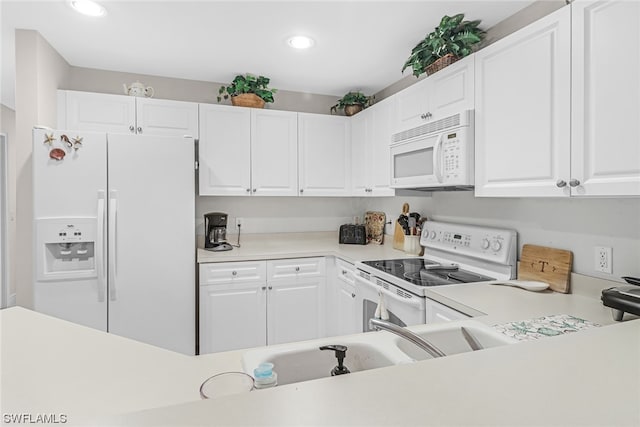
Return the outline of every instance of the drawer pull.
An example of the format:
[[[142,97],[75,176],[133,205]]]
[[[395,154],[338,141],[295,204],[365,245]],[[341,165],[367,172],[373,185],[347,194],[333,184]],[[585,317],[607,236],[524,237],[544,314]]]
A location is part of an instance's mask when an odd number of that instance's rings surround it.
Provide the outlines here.
[[[298,266],[296,266],[295,269],[296,272],[299,272],[300,271],[300,267]]]
[[[355,295],[357,294],[353,293],[351,294],[352,298],[355,298],[357,296]]]
[[[232,276],[236,276],[237,275],[237,271],[232,271]]]
[[[272,286],[268,286],[268,289],[271,290],[274,288]]]
[[[346,270],[342,270],[342,275],[346,275],[347,273],[347,271]]]

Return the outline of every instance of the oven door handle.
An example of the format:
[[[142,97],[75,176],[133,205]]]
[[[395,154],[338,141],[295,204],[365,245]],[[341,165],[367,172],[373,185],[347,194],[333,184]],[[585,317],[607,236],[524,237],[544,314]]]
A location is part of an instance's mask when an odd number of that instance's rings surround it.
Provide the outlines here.
[[[396,301],[403,304],[408,305],[418,310],[422,309],[422,302],[420,297],[404,298],[380,286],[380,290],[383,294]]]

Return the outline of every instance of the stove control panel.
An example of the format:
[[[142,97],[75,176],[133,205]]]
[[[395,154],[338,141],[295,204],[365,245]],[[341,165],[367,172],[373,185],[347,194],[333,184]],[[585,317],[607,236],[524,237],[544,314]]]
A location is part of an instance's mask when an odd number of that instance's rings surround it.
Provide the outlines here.
[[[517,238],[514,230],[492,228],[470,225],[429,221],[424,223],[420,243],[426,250],[430,248],[445,252],[455,253],[501,264],[510,264],[515,262],[517,247]]]

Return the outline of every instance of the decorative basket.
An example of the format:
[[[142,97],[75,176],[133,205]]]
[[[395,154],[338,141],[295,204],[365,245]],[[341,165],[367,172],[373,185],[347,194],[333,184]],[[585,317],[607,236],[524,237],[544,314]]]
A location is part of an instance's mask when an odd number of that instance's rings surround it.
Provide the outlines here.
[[[459,60],[454,54],[450,53],[442,57],[437,60],[425,68],[426,75],[431,75],[444,68],[450,65]]]
[[[246,94],[241,94],[231,97],[231,101],[233,106],[239,106],[257,108],[264,108],[265,101],[257,95],[252,93],[244,93]]]
[[[344,109],[346,117],[347,116],[351,116],[363,110],[364,106],[361,104],[352,104],[350,105],[345,105]]]

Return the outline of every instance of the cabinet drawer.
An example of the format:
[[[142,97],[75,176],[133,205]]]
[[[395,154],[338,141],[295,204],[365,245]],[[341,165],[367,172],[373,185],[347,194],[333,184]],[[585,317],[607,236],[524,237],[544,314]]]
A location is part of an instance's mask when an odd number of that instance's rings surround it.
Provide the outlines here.
[[[316,257],[314,258],[301,258],[291,259],[273,260],[267,261],[267,280],[286,279],[290,278],[313,277],[325,276],[325,257]]]
[[[354,272],[355,274],[355,269],[354,265],[341,259],[337,258],[335,259],[336,265],[336,274],[338,279],[350,284],[355,285],[355,279]]]
[[[200,264],[200,276],[199,281],[201,286],[216,284],[241,283],[260,282],[266,282],[266,265],[265,261],[249,261],[245,262],[210,263]]]

